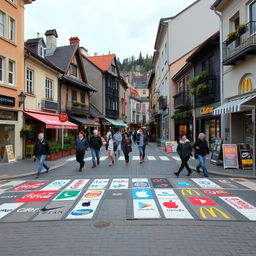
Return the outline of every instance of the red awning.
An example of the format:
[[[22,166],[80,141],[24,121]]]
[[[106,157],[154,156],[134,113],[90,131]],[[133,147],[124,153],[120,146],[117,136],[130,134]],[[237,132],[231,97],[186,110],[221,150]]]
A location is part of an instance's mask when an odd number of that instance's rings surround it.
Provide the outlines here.
[[[46,128],[51,129],[78,129],[78,127],[77,125],[73,123],[68,121],[64,122],[59,121],[59,117],[58,114],[51,113],[47,113],[36,111],[32,111],[28,110],[30,111],[25,111],[24,113],[46,124]]]

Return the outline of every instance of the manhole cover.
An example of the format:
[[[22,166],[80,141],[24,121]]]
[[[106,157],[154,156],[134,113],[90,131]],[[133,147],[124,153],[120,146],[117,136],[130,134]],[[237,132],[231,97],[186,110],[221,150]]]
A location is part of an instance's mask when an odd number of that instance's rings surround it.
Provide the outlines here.
[[[108,221],[98,221],[94,223],[93,226],[97,228],[105,228],[111,226],[112,223]]]

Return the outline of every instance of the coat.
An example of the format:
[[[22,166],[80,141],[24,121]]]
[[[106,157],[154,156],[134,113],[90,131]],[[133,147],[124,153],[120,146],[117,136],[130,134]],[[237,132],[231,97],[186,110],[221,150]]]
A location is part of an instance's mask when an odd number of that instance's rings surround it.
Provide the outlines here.
[[[187,140],[184,142],[180,141],[177,148],[177,152],[182,160],[185,159],[189,160],[189,159],[192,154],[192,148],[191,144],[189,140]]]
[[[122,144],[121,144],[123,152],[125,153],[123,154],[127,154],[131,152],[132,152],[132,142],[130,137],[128,137],[128,139],[127,137],[128,143],[124,137],[122,140]]]
[[[42,140],[37,140],[37,141],[34,147],[33,155],[37,156],[46,155],[50,155],[50,150],[48,142],[44,139]]]
[[[199,154],[197,155],[202,155],[204,156],[208,154],[209,154],[209,149],[207,141],[205,140],[198,139],[195,143],[193,147],[196,151]],[[196,147],[199,147],[199,149],[196,149]]]
[[[143,137],[143,145],[144,143],[143,147],[144,146],[148,144],[148,136],[146,135],[142,135]],[[137,141],[138,146],[140,143],[141,134],[140,136],[139,133],[136,137]]]
[[[90,139],[90,147],[93,149],[97,149],[98,151],[101,147],[103,143],[102,144],[102,140],[100,136],[92,136]]]
[[[89,145],[89,144],[86,138],[84,137],[82,140],[79,138],[76,139],[75,144],[75,148],[77,152],[81,153],[85,153],[85,152],[87,149]]]

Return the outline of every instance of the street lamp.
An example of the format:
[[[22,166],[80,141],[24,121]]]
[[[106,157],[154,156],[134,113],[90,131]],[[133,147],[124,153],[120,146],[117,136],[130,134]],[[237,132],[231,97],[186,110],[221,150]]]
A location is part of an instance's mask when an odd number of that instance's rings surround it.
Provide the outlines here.
[[[18,95],[19,99],[19,107],[23,104],[24,105],[26,97],[26,94],[23,92],[22,92]]]

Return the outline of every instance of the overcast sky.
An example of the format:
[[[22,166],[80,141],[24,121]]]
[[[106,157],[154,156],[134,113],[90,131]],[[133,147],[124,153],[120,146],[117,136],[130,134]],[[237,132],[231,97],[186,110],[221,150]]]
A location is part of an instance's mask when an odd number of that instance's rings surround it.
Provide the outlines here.
[[[126,57],[138,56],[141,51],[144,57],[147,53],[152,56],[156,34],[160,18],[173,16],[196,0],[37,0],[30,5],[26,5],[25,18],[25,38],[27,39],[36,37],[38,32],[42,37],[46,30],[56,28],[58,33],[58,46],[68,45],[70,36],[78,36],[80,39],[80,45],[89,50],[89,54],[93,56],[96,51],[99,55],[102,54],[115,53],[121,60]]]

